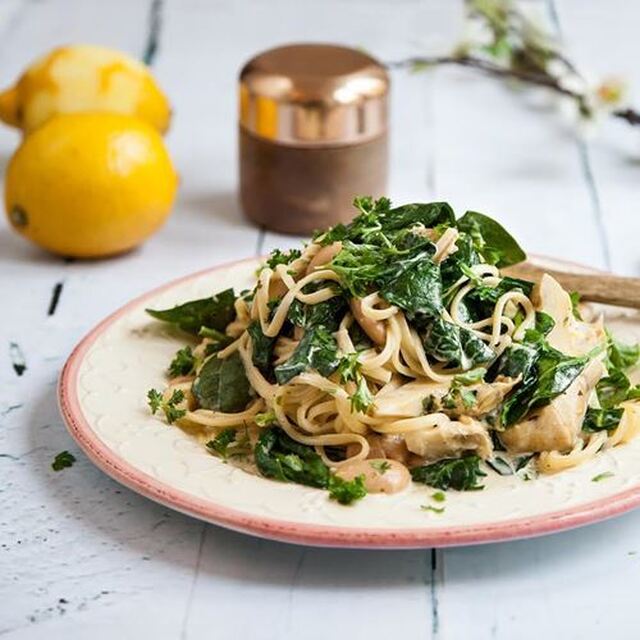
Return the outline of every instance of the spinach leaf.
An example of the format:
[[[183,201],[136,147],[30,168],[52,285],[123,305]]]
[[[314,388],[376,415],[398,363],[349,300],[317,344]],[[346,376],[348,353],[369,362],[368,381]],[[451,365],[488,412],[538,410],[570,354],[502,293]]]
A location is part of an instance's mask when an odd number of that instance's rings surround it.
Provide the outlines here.
[[[466,370],[488,363],[494,359],[495,353],[487,344],[470,331],[448,322],[441,317],[437,317],[427,326],[423,341],[426,353],[438,360],[444,362],[453,367],[459,367]]]
[[[628,345],[620,342],[614,338],[612,334],[607,332],[607,350],[608,368],[613,367],[624,371],[631,368],[637,364],[640,357],[640,344]]]
[[[543,336],[547,336],[551,332],[555,326],[555,321],[550,315],[546,313],[541,311],[537,311],[535,315],[535,330]]]
[[[235,317],[235,310],[234,306],[235,296],[233,289],[227,289],[209,298],[195,300],[164,310],[146,309],[147,313],[156,319],[174,324],[184,331],[197,335],[202,327],[211,328],[222,332]]]
[[[553,399],[564,392],[582,372],[589,360],[589,356],[577,357],[569,357],[554,349],[543,340],[534,345],[537,350],[535,366],[535,372],[530,372],[525,380],[508,397],[502,406],[501,415],[502,426],[509,426],[522,420],[531,410],[548,405]]]
[[[513,237],[497,222],[491,218],[478,212],[468,211],[457,221],[458,228],[468,233],[473,237],[476,244],[476,248],[485,258],[488,262],[501,268],[522,262],[526,259],[526,255]]]
[[[451,488],[459,491],[479,490],[483,488],[479,483],[479,478],[487,475],[480,468],[480,458],[476,455],[470,455],[463,457],[446,459],[427,465],[414,468],[410,470],[413,481],[418,482],[444,490]]]
[[[509,461],[505,459],[500,456],[493,456],[495,457],[486,460],[486,464],[497,473],[502,476],[514,475],[515,472]]]
[[[275,367],[275,374],[278,384],[285,384],[298,375],[310,369],[316,370],[322,375],[327,377],[337,369],[339,361],[337,354],[337,344],[333,335],[325,327],[320,326],[312,328],[306,332],[289,359],[285,362]]]
[[[516,378],[520,376],[523,383],[528,382],[535,373],[535,365],[537,361],[538,353],[537,349],[533,345],[524,344],[513,344],[504,351],[498,362],[496,374],[512,378]]]
[[[599,380],[596,386],[596,390],[599,402],[602,408],[606,409],[614,407],[626,400],[631,386],[629,378],[619,369],[613,368],[609,375]]]
[[[240,412],[245,409],[251,399],[251,390],[240,355],[237,352],[225,359],[221,359],[214,355],[208,358],[200,369],[192,387],[192,392],[201,408],[228,413]]]
[[[272,363],[273,357],[273,351],[276,341],[276,337],[268,337],[264,335],[259,321],[254,321],[246,327],[252,342],[252,362],[266,378],[270,379],[273,371]]]
[[[513,291],[520,291],[529,297],[533,289],[534,283],[521,279],[508,277],[504,277],[494,288],[486,285],[480,285],[471,290],[464,298],[464,303],[472,320],[480,320],[488,317],[493,313],[494,307],[500,297],[506,293]]]
[[[604,430],[608,431],[612,431],[618,426],[623,414],[623,409],[617,408],[600,409],[589,407],[587,410],[582,426],[582,430],[590,433]]]
[[[433,317],[439,316],[442,310],[442,286],[439,266],[432,262],[428,257],[421,261],[410,263],[405,269],[384,285],[380,292],[381,297],[391,304],[397,306],[406,311],[410,319],[418,315]]]
[[[329,469],[312,447],[308,447],[300,444],[291,439],[285,432],[278,428],[270,427],[262,431],[254,450],[255,461],[258,469],[263,476],[285,482],[291,482],[326,489],[329,485],[330,473]]]
[[[482,261],[475,248],[473,240],[469,234],[462,232],[456,241],[457,251],[451,255],[440,264],[442,281],[444,292],[444,302],[445,306],[449,305],[453,297],[454,291],[450,289],[455,282],[464,274],[464,269],[472,266]]]

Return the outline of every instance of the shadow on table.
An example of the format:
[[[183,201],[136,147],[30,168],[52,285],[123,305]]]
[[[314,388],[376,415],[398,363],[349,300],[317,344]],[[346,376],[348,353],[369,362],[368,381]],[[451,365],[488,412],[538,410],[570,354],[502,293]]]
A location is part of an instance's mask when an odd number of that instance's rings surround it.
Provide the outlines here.
[[[92,465],[69,438],[58,413],[55,390],[52,385],[40,400],[33,405],[29,431],[30,452],[19,458],[39,485],[38,490],[53,520],[65,519],[115,548],[129,548],[140,560],[165,563],[197,569],[200,579],[210,578],[270,585],[286,584],[298,587],[381,588],[431,582],[432,560],[429,550],[381,551],[361,550],[315,549],[258,539],[203,523],[156,504],[117,484]],[[629,527],[636,526],[640,512],[585,528],[537,539],[455,549],[444,550],[436,557],[443,563],[446,583],[528,574],[537,566],[554,564],[559,574],[563,565],[569,568],[585,558],[608,553],[612,547],[628,544]],[[72,468],[56,474],[51,469],[52,456],[64,449],[70,450],[79,459]],[[145,563],[140,563],[134,570],[144,571]]]

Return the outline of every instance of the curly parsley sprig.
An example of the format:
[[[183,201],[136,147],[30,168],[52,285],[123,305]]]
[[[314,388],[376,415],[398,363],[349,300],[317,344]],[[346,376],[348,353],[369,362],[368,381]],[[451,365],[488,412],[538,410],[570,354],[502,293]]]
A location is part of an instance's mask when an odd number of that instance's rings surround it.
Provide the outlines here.
[[[185,400],[185,395],[183,391],[179,389],[174,390],[169,399],[165,400],[162,393],[155,389],[150,389],[147,394],[148,404],[152,414],[156,414],[161,409],[165,415],[167,422],[171,424],[186,415],[186,409],[183,409],[178,406]]]

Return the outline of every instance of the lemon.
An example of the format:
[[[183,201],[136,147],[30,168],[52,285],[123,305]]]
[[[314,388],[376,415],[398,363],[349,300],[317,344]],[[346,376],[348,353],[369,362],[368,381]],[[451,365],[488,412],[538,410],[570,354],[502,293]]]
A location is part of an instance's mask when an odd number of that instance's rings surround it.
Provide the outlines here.
[[[53,118],[26,138],[11,159],[5,178],[5,205],[10,222],[17,231],[41,247],[58,254],[77,257],[101,257],[125,251],[136,246],[161,226],[170,212],[175,196],[178,179],[163,141],[157,130],[137,118],[113,114],[98,113],[61,115]]]
[[[0,119],[6,123],[29,133],[57,114],[102,111],[136,116],[146,121],[163,133],[168,129],[171,113],[169,103],[146,66],[118,51],[90,45],[76,45],[57,48],[29,66],[14,86],[0,94]]]

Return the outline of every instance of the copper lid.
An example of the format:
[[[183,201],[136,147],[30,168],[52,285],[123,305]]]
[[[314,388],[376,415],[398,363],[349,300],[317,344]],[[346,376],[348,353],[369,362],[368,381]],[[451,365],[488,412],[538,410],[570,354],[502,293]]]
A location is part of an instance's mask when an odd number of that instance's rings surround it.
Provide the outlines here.
[[[387,99],[389,79],[384,67],[373,58],[359,51],[341,46],[325,44],[295,44],[271,49],[251,59],[243,68],[240,75],[239,119],[241,126],[253,134],[272,141],[296,146],[353,144],[372,139],[385,131],[387,126]]]

